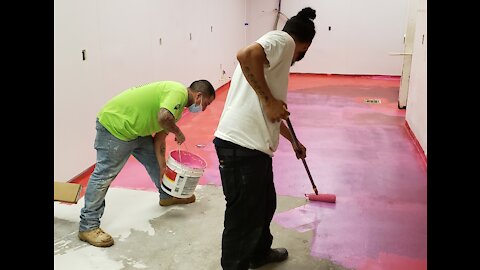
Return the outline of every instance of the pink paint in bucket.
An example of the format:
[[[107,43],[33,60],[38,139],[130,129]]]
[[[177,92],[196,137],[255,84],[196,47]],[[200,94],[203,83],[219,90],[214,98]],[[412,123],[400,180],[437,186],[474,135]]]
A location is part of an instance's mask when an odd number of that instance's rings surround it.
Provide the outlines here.
[[[172,150],[166,163],[167,167],[162,179],[161,188],[167,193],[172,196],[180,198],[187,198],[191,197],[206,167],[206,161],[202,158],[190,152],[181,150]]]

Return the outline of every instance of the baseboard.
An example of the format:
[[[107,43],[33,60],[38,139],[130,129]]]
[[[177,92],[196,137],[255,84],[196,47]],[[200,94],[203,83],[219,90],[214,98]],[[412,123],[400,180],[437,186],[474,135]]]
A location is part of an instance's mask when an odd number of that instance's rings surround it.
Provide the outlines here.
[[[216,89],[215,88],[216,93],[217,91],[219,92],[224,90],[229,89],[229,88],[231,81],[232,80],[228,80],[228,81],[224,83],[224,84],[220,86]]]
[[[405,119],[405,126],[407,130],[407,132],[410,136],[414,142],[414,144],[421,157],[422,160],[426,168],[427,166],[427,158],[423,149],[409,125],[407,121]]]
[[[69,183],[82,183],[85,178],[86,178],[88,182],[88,180],[90,176],[93,172],[95,167],[95,164],[94,164],[89,167],[74,177],[67,181]]]

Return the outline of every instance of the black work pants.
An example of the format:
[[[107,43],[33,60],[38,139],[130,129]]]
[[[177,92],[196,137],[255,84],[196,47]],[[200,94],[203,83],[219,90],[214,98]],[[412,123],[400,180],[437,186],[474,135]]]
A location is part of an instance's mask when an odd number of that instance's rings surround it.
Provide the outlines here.
[[[267,255],[271,247],[273,238],[270,231],[270,226],[276,207],[276,193],[273,181],[272,158],[268,155],[259,151],[244,148],[232,149],[216,147],[217,155],[219,159],[219,167],[226,204],[224,223],[224,229],[222,237],[222,250],[221,265],[224,270],[245,270],[249,268],[249,261],[258,260]]]

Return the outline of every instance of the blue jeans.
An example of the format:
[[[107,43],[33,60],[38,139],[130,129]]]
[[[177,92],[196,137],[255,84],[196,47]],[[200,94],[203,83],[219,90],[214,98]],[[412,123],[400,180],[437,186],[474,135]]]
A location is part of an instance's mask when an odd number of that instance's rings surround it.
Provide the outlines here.
[[[96,136],[94,146],[97,152],[96,166],[89,180],[84,198],[85,204],[81,210],[80,219],[79,231],[85,231],[94,229],[100,227],[100,218],[102,217],[105,207],[105,197],[109,187],[112,182],[124,166],[130,156],[133,155],[146,169],[150,177],[159,191],[161,199],[172,197],[161,189],[160,174],[160,169],[154,149],[153,136],[140,137],[130,141],[122,141],[111,134],[97,119],[96,124]]]

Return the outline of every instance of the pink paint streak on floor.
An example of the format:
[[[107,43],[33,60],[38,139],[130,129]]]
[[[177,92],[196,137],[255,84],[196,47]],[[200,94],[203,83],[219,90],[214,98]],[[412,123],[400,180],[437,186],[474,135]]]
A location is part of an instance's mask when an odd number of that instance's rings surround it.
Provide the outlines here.
[[[303,206],[281,213],[276,213],[274,221],[281,225],[302,232],[313,229],[314,235],[311,247],[311,255],[320,258],[328,258],[345,266],[357,269],[426,269],[426,219],[427,213],[426,204],[427,184],[426,173],[422,158],[408,134],[405,125],[405,111],[397,108],[399,81],[390,78],[383,80],[366,76],[315,76],[297,81],[293,75],[288,100],[291,121],[298,138],[307,148],[307,163],[319,192],[337,194],[337,204],[310,202]],[[274,171],[276,190],[279,195],[302,196],[306,193],[312,193],[312,188],[302,162],[294,157],[290,144],[284,140],[275,154]],[[381,98],[381,104],[367,104],[362,101],[366,98]]]
[[[397,108],[399,78],[388,76],[351,76],[292,74],[289,85],[288,107],[291,114],[290,118],[298,138],[307,148],[307,163],[320,193],[332,193],[337,195],[337,204],[310,202],[303,206],[281,213],[276,213],[274,221],[282,226],[302,232],[310,229],[314,232],[311,247],[311,255],[318,258],[330,259],[345,266],[361,270],[395,270],[399,269],[426,270],[426,189],[427,185],[426,172],[422,157],[416,148],[405,127],[405,111]],[[180,147],[205,159],[207,166],[199,184],[221,185],[217,159],[212,139],[225,102],[228,84],[217,91],[217,99],[202,113],[196,114],[186,113],[178,123],[186,136],[186,143]],[[300,197],[313,192],[302,162],[296,159],[289,142],[281,138],[279,147],[273,159],[276,190],[278,194]],[[132,157],[111,185],[135,189],[152,190],[156,189],[142,165]],[[167,138],[167,153],[178,148],[170,134]],[[362,101],[367,98],[379,98],[382,104],[367,104]]]

